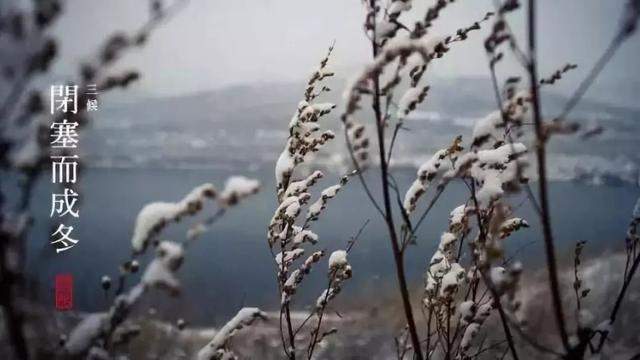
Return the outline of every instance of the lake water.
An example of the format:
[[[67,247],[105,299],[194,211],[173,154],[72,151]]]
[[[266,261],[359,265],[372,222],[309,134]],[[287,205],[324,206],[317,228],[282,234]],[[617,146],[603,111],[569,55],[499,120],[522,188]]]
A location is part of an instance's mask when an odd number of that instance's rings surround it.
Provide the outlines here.
[[[59,273],[72,273],[75,277],[76,308],[89,311],[105,309],[107,302],[99,284],[101,276],[106,274],[116,279],[118,264],[130,255],[130,238],[137,213],[149,201],[177,201],[194,187],[204,182],[213,182],[220,188],[229,173],[211,170],[123,169],[103,169],[91,168],[83,172],[81,189],[84,196],[74,234],[81,241],[74,249],[57,255],[48,244],[52,223],[49,219],[51,185],[42,185],[37,188],[33,204],[35,223],[29,239],[28,269],[37,280],[41,301],[52,302],[53,277]],[[241,174],[260,179],[263,183],[262,191],[248,201],[233,209],[190,249],[179,275],[183,283],[183,294],[178,298],[154,297],[151,303],[170,319],[184,317],[193,323],[208,324],[220,321],[244,305],[260,306],[270,310],[277,307],[278,299],[272,261],[265,239],[265,228],[276,207],[272,171],[259,171],[237,171]],[[346,285],[344,299],[357,296],[376,296],[382,299],[395,297],[395,275],[389,243],[382,222],[368,201],[357,179],[353,179],[323,214],[313,229],[321,238],[317,248],[331,250],[345,247],[348,240],[367,219],[371,220],[349,257],[354,270],[354,278]],[[640,191],[635,186],[597,187],[566,182],[551,183],[550,194],[555,233],[561,259],[569,259],[574,242],[581,240],[589,241],[587,255],[597,256],[603,252],[621,249],[630,215]],[[419,232],[418,243],[407,252],[406,267],[410,281],[417,287],[421,282],[426,263],[430,258],[446,225],[449,212],[467,198],[463,184],[451,184]],[[532,227],[516,234],[508,240],[508,251],[519,251],[519,257],[525,264],[538,265],[543,261],[543,245],[539,236],[538,223],[531,208],[522,195],[512,198],[512,204],[518,205],[517,214],[528,220]],[[297,307],[301,308],[317,297],[325,278],[326,264],[322,263],[311,275],[300,292]],[[162,239],[182,239],[191,218],[180,224],[170,226],[163,234]],[[396,170],[395,179],[406,188],[413,179],[414,171]],[[321,188],[334,184],[333,176],[326,176],[317,187]]]

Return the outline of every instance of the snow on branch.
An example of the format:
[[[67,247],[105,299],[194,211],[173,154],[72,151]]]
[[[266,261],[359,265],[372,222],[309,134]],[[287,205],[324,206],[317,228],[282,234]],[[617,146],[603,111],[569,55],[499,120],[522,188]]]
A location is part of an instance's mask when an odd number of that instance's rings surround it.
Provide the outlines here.
[[[500,226],[499,230],[500,234],[500,238],[505,238],[510,236],[514,232],[522,228],[528,228],[529,225],[524,219],[515,217],[517,218],[512,218],[504,221]]]
[[[98,312],[89,314],[82,319],[70,332],[64,343],[64,349],[65,353],[71,356],[80,356],[94,349],[96,344],[100,344],[100,342],[112,334],[120,323],[125,319],[130,310],[137,302],[146,289],[143,285],[138,285],[133,287],[126,293],[117,296],[109,310],[106,312]]]
[[[528,90],[524,90],[518,91],[512,90],[509,97],[502,103],[502,108],[489,113],[485,117],[478,120],[474,125],[472,133],[472,147],[480,147],[486,143],[495,148],[510,140],[508,136],[518,136],[521,126],[530,119],[530,107],[531,97]]]
[[[457,137],[449,148],[439,150],[427,161],[421,165],[417,172],[417,178],[412,184],[405,194],[403,204],[404,209],[407,214],[411,214],[416,208],[417,203],[420,197],[426,192],[428,188],[438,175],[442,175],[448,170],[455,169],[455,164],[459,154],[463,149],[460,145],[461,141],[461,137]]]
[[[267,229],[268,243],[274,258],[281,301],[279,329],[284,340],[284,350],[288,358],[296,358],[296,333],[303,328],[294,331],[291,316],[291,307],[294,301],[294,296],[313,267],[325,254],[324,250],[311,252],[306,258],[303,257],[309,248],[317,244],[320,238],[318,234],[311,229],[331,198],[334,199],[355,172],[350,173],[341,177],[338,183],[322,190],[317,200],[310,204],[312,189],[325,175],[317,169],[303,178],[296,177],[297,166],[305,162],[310,154],[318,151],[336,135],[330,130],[323,130],[321,119],[335,108],[335,104],[315,101],[323,93],[331,90],[322,84],[322,80],[334,74],[326,69],[333,45],[309,80],[304,96],[304,100],[300,101],[294,114],[289,123],[289,137],[275,165],[276,193],[278,203]],[[339,283],[350,276],[351,268],[346,262],[346,255],[340,266],[334,265],[330,273],[330,282],[335,285],[327,289],[325,300],[334,296],[339,290]],[[311,339],[317,339],[321,325],[324,306],[311,313],[306,321],[318,316],[315,332],[311,332]],[[312,341],[308,349],[308,357],[312,358],[313,350],[317,341]],[[362,135],[362,130],[353,129],[358,137]]]
[[[156,247],[156,257],[148,266],[142,278],[142,282],[145,286],[168,289],[172,293],[177,293],[180,289],[180,283],[175,274],[182,264],[184,257],[184,249],[181,244],[167,241],[163,241]]]
[[[232,176],[227,179],[223,190],[218,197],[218,201],[221,207],[228,207],[237,204],[244,199],[258,192],[260,188],[260,183],[257,179],[252,179],[242,176]]]
[[[147,266],[139,282],[123,294],[126,274],[137,272],[140,265],[135,258],[121,266],[120,284],[113,302],[108,312],[95,313],[87,316],[72,330],[64,347],[67,354],[75,356],[98,352],[108,354],[108,346],[131,338],[139,333],[137,325],[124,323],[132,308],[149,288],[158,288],[167,290],[173,295],[179,294],[180,282],[176,275],[184,260],[186,243],[167,241],[155,243],[155,257]],[[147,247],[151,239],[161,231],[164,226],[170,222],[179,220],[186,215],[194,215],[203,209],[205,200],[215,198],[217,194],[213,184],[206,183],[195,188],[180,201],[175,203],[157,202],[145,206],[138,216],[132,242],[135,251],[141,252]],[[217,214],[222,215],[224,210],[258,191],[260,185],[258,181],[239,176],[228,178],[222,193],[218,197],[218,203],[221,209]],[[187,235],[188,240],[197,236],[202,232],[206,231],[214,220],[209,220],[207,224],[199,223],[192,227]],[[103,276],[102,285],[106,292],[111,286],[110,277]]]
[[[94,340],[96,340],[102,333],[106,327],[109,319],[108,313],[102,312],[100,313],[94,313],[87,316],[71,331],[65,344],[65,350],[68,354],[73,356],[82,354],[88,350],[92,345]]]
[[[203,208],[206,200],[217,198],[218,205],[222,208],[226,208],[236,205],[246,198],[258,192],[260,188],[260,181],[242,176],[232,176],[226,180],[223,191],[219,195],[213,184],[205,183],[195,188],[181,200],[177,202],[155,202],[145,205],[137,217],[131,241],[133,249],[137,253],[143,252],[153,238],[159,234],[168,223],[180,221],[185,216],[192,216],[200,212]],[[193,239],[208,229],[204,223],[195,226],[188,237]]]
[[[329,199],[334,199],[343,186],[347,184],[349,180],[352,174],[342,176],[338,184],[331,186],[327,188],[322,191],[319,199],[309,206],[306,217],[306,221],[314,221],[318,220],[320,214],[326,207]]]
[[[312,102],[322,93],[331,90],[323,85],[320,91],[316,93],[315,89],[328,77],[333,76],[326,68],[333,46],[331,46],[327,54],[309,80],[305,93],[305,99],[300,101],[294,114],[289,122],[289,138],[276,163],[275,172],[276,184],[279,197],[284,197],[296,166],[304,162],[309,154],[319,151],[326,143],[334,138],[335,134],[330,130],[321,131],[319,121],[324,116],[328,114],[335,108],[335,104],[329,103],[316,103]],[[317,178],[306,186],[312,185]],[[294,188],[289,193],[295,192]]]
[[[402,96],[399,101],[396,117],[401,121],[414,110],[416,109],[417,105],[424,101],[428,92],[430,88],[429,86],[425,86],[421,87],[417,86],[408,89]]]
[[[285,282],[283,288],[282,300],[282,304],[287,304],[290,300],[292,295],[296,292],[297,288],[302,282],[305,276],[310,273],[312,266],[318,262],[324,255],[324,251],[316,251],[304,261],[302,265],[291,273]]]
[[[347,260],[347,250],[335,250],[330,256],[328,262],[330,285],[328,288],[323,291],[316,301],[316,312],[323,312],[328,303],[341,291],[342,283],[352,277],[352,269]]]
[[[324,175],[321,171],[317,170],[310,175],[305,179],[293,182],[287,187],[284,197],[297,196],[304,193],[320,179],[324,177]]]
[[[229,340],[234,336],[236,332],[244,327],[252,325],[257,320],[267,320],[267,314],[259,309],[251,307],[243,308],[217,332],[212,340],[198,352],[197,357],[198,360],[217,360],[233,358],[233,354],[227,347]]]
[[[521,183],[526,181],[521,171],[529,164],[523,156],[527,150],[525,145],[521,143],[508,143],[494,149],[477,151],[477,156],[478,160],[473,164],[470,173],[471,175],[481,186],[476,195],[479,205],[483,207],[487,207],[502,196],[506,187],[516,187]]]
[[[185,215],[194,215],[203,208],[205,200],[214,198],[217,193],[213,184],[207,183],[195,188],[180,201],[175,203],[169,202],[156,202],[148,204],[141,210],[137,217],[131,242],[135,252],[143,252],[146,248],[150,240],[164,228],[167,223],[178,221]]]

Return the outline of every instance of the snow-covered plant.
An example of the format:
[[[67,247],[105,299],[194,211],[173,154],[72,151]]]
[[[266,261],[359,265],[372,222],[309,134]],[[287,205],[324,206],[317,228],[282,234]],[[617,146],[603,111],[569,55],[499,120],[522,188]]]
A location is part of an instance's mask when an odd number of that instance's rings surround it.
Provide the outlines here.
[[[474,340],[493,311],[498,313],[508,352],[514,360],[518,358],[512,327],[520,335],[524,321],[517,292],[522,266],[505,257],[504,244],[515,232],[529,226],[527,220],[515,215],[507,195],[524,190],[541,217],[549,268],[551,291],[559,327],[563,328],[546,188],[545,144],[553,134],[575,134],[579,124],[565,120],[594,77],[587,78],[562,115],[546,122],[541,120],[538,89],[554,84],[577,65],[566,64],[546,78],[536,79],[535,34],[531,30],[528,54],[521,50],[506,20],[508,14],[520,8],[519,0],[495,1],[496,9],[470,26],[461,28],[452,36],[436,37],[430,35],[430,29],[452,1],[436,1],[412,27],[403,20],[417,17],[412,13],[412,1],[398,0],[386,2],[371,0],[364,2],[367,12],[364,29],[371,43],[373,59],[347,86],[344,97],[345,108],[341,117],[353,165],[358,170],[364,170],[372,159],[378,161],[382,191],[382,201],[372,193],[370,185],[357,173],[366,193],[388,228],[406,322],[406,337],[411,341],[396,341],[411,349],[414,358],[472,358],[480,352],[473,350]],[[439,150],[418,169],[416,178],[404,193],[389,170],[393,148],[407,116],[428,99],[432,86],[426,83],[426,72],[431,63],[445,57],[450,47],[469,38],[469,33],[491,18],[496,19],[484,44],[493,81],[497,110],[477,121],[466,145],[460,135],[449,147]],[[452,210],[447,229],[436,243],[438,248],[426,263],[424,304],[427,316],[426,341],[420,338],[404,273],[404,253],[416,240],[416,233],[442,192],[451,181],[463,182],[469,191],[467,201]],[[494,70],[510,51],[529,76],[529,85],[523,85],[520,77],[509,77],[501,90]],[[620,33],[608,51],[614,51],[620,43],[635,31],[640,4],[630,0],[628,10],[633,15],[625,17]],[[540,205],[529,187],[529,156],[533,149],[538,161],[536,179],[540,187]],[[372,108],[374,123],[370,128],[358,120],[371,115],[363,114],[368,99]],[[365,132],[375,127],[377,146],[373,146]],[[566,332],[562,332],[562,339],[566,352],[572,356],[575,350],[568,346]],[[535,1],[530,1],[528,15],[534,18]],[[394,202],[399,204],[399,217],[393,215]],[[431,195],[431,200],[423,205],[421,200]],[[602,67],[595,67],[593,75],[597,74]],[[404,354],[407,349],[400,349],[397,353]]]
[[[113,355],[115,345],[123,345],[138,334],[129,330],[136,327],[135,321],[126,322],[134,307],[145,293],[154,288],[165,290],[172,295],[179,294],[181,286],[177,273],[184,261],[188,247],[231,207],[236,205],[259,190],[260,185],[259,181],[238,176],[228,178],[222,191],[218,192],[213,184],[206,183],[196,187],[178,202],[156,202],[145,205],[137,216],[131,241],[133,257],[121,266],[118,284],[113,302],[107,311],[87,315],[71,332],[64,344],[64,353],[71,356],[78,356],[97,351]],[[188,216],[196,216],[205,209],[206,201],[216,202],[218,208],[217,212],[196,223],[190,228],[184,241],[179,242],[157,239],[166,225]],[[126,290],[126,281],[132,274],[137,273],[140,266],[138,258],[143,255],[148,246],[154,246],[155,255],[143,271],[139,282]],[[219,333],[214,340],[215,349],[211,350],[215,355],[221,350],[225,355],[228,351],[224,346],[233,329],[224,329],[228,334]],[[102,284],[106,292],[110,287],[110,279],[103,277]],[[238,319],[233,328],[245,324],[247,320]],[[202,358],[211,359],[228,358],[211,356]],[[194,227],[199,230],[194,234]]]
[[[208,360],[237,359],[233,353],[228,347],[228,342],[235,334],[239,330],[246,326],[250,326],[258,319],[267,320],[267,314],[257,308],[242,308],[231,320],[220,329],[217,332],[212,340],[197,353],[197,360]]]
[[[146,205],[139,213],[136,220],[133,236],[131,241],[134,251],[139,252],[144,251],[152,238],[159,233],[168,223],[179,221],[183,216],[190,215],[194,215],[202,209],[207,198],[213,198],[217,195],[213,184],[207,183],[195,188],[181,200],[175,203],[169,202],[156,202]]]
[[[371,41],[374,59],[347,88],[345,99],[347,105],[342,117],[348,135],[352,120],[361,109],[364,98],[371,97],[378,143],[376,156],[359,156],[347,137],[355,168],[362,168],[359,158],[379,158],[383,203],[379,204],[364,179],[360,179],[373,204],[385,220],[390,235],[407,324],[407,336],[412,342],[396,341],[412,350],[414,358],[473,358],[483,351],[472,350],[478,336],[491,312],[498,312],[508,353],[514,359],[519,358],[514,334],[523,335],[522,325],[527,322],[521,311],[518,286],[523,266],[505,257],[503,243],[517,231],[530,226],[526,220],[516,216],[507,196],[524,188],[541,219],[547,257],[552,302],[564,349],[558,351],[542,346],[526,336],[520,337],[548,354],[567,354],[565,358],[578,359],[583,357],[594,333],[578,327],[576,346],[568,343],[559,294],[557,273],[546,188],[545,144],[553,134],[574,134],[580,125],[565,119],[594,77],[588,77],[561,115],[546,123],[540,116],[539,89],[555,83],[577,65],[566,64],[546,78],[537,80],[535,52],[535,33],[530,31],[529,54],[521,50],[506,21],[507,15],[519,8],[519,0],[496,1],[496,15],[492,30],[485,42],[496,98],[497,109],[475,123],[466,152],[462,137],[456,138],[450,147],[439,150],[418,169],[416,179],[402,197],[399,184],[393,179],[388,168],[396,138],[405,118],[427,98],[432,88],[421,81],[430,63],[444,56],[453,42],[465,40],[469,31],[479,28],[480,22],[459,30],[455,36],[440,38],[427,37],[429,29],[450,1],[438,1],[412,29],[402,23],[402,12],[411,10],[410,2],[389,2],[386,7],[373,0],[368,2],[368,13],[365,28]],[[436,251],[426,264],[424,305],[427,322],[426,342],[421,340],[413,316],[403,269],[403,253],[416,239],[416,232],[440,195],[451,181],[461,181],[469,190],[468,200],[451,211],[448,228],[440,237]],[[509,77],[501,91],[496,79],[495,69],[505,56],[506,46],[516,59],[521,62],[529,76],[529,85],[521,85],[521,77]],[[635,30],[640,4],[631,0],[628,7],[633,15],[625,18],[620,34],[607,51],[612,51]],[[529,148],[536,153],[540,205],[529,187]],[[402,223],[398,234],[392,212],[391,191],[396,191]],[[628,258],[621,299],[628,285],[627,273],[635,273],[633,252]],[[421,215],[416,216],[421,199],[428,196],[432,188],[432,198]],[[534,1],[529,1],[529,23],[535,20]],[[399,100],[394,101],[394,89],[403,89],[402,83],[406,83]],[[395,120],[395,130],[390,136],[385,132]],[[595,67],[593,76],[602,68]],[[535,132],[528,131],[533,123]]]
[[[608,332],[587,325],[591,321],[585,321],[587,311],[581,308],[581,298],[586,297],[589,291],[582,290],[578,270],[583,243],[579,243],[576,249],[574,263],[574,289],[576,296],[576,330],[572,335],[568,328],[566,314],[558,278],[558,269],[547,186],[546,163],[546,147],[552,136],[558,134],[563,135],[575,133],[581,124],[569,120],[568,115],[577,104],[591,84],[622,43],[635,33],[640,13],[640,2],[631,0],[627,2],[624,14],[616,35],[600,59],[570,98],[559,115],[547,120],[543,116],[540,100],[540,89],[559,80],[569,71],[576,68],[576,64],[566,64],[546,78],[539,79],[537,65],[536,42],[536,5],[534,1],[528,2],[527,13],[528,28],[527,37],[528,48],[526,52],[522,50],[512,33],[507,18],[508,14],[519,8],[520,4],[517,0],[496,2],[497,15],[491,34],[485,41],[497,104],[511,100],[520,78],[509,78],[505,85],[504,97],[498,90],[496,67],[503,59],[506,46],[525,71],[528,79],[528,85],[522,99],[529,111],[512,113],[510,107],[500,109],[500,119],[490,122],[507,124],[504,135],[513,140],[513,134],[509,129],[514,117],[523,113],[529,117],[528,123],[533,124],[534,148],[537,162],[537,171],[538,199],[534,198],[532,191],[526,186],[529,197],[539,216],[544,241],[548,278],[548,284],[555,324],[561,347],[540,345],[524,334],[518,323],[513,324],[514,329],[521,334],[524,340],[533,344],[540,351],[567,359],[583,359],[591,354],[597,356],[601,351]],[[601,327],[608,329],[615,319],[630,279],[634,275],[638,260],[627,251],[627,264],[623,278],[623,285],[615,304],[607,326]],[[521,270],[518,266],[514,266],[511,273],[494,267],[491,272],[492,292],[499,295],[503,289],[501,280],[510,281],[517,278]],[[497,232],[507,236],[513,230],[527,225],[520,219],[512,219],[501,222]],[[509,325],[503,321],[511,353],[515,359],[518,355],[513,341],[509,335]],[[519,304],[510,293],[508,302],[515,309]],[[599,334],[599,345],[594,345],[593,340]],[[523,122],[516,119],[515,124],[520,127]],[[521,105],[518,100],[514,106]],[[630,228],[635,228],[632,221]]]
[[[316,327],[311,332],[306,356],[311,359],[317,343],[321,340],[320,331],[323,314],[328,304],[340,290],[342,283],[351,276],[351,268],[347,261],[347,250],[339,250],[332,253],[329,259],[329,282],[327,288],[320,295],[314,309],[303,323],[296,326],[292,321],[291,310],[295,295],[306,277],[325,254],[324,250],[312,250],[321,237],[311,229],[313,224],[320,218],[330,202],[348,182],[353,173],[341,177],[337,183],[321,190],[316,200],[312,201],[312,189],[324,176],[323,172],[316,170],[305,176],[301,174],[303,170],[300,165],[310,160],[310,155],[318,151],[336,135],[330,130],[323,130],[322,121],[336,106],[331,103],[319,103],[314,101],[323,93],[330,90],[322,81],[334,74],[326,69],[333,47],[332,46],[308,81],[303,100],[299,104],[289,124],[289,137],[275,167],[276,189],[278,205],[268,226],[267,232],[268,244],[274,257],[281,300],[280,309],[280,330],[282,334],[284,352],[288,359],[294,359],[300,355],[299,334],[310,319],[317,318]]]
[[[21,304],[24,284],[25,242],[32,222],[30,208],[34,187],[40,177],[50,166],[50,156],[62,156],[68,154],[64,149],[54,148],[50,145],[51,123],[62,121],[62,116],[50,116],[46,108],[49,88],[42,80],[47,78],[51,65],[60,57],[61,41],[51,34],[52,27],[64,13],[66,2],[61,0],[34,0],[30,1],[3,1],[0,5],[0,67],[2,71],[0,83],[0,169],[3,173],[2,180],[8,180],[4,173],[20,175],[20,185],[13,189],[4,181],[0,195],[0,254],[10,254],[11,261],[6,261],[7,256],[0,256],[0,291],[4,295],[0,304],[4,314],[3,319],[11,348],[5,355],[25,359],[29,357],[29,345],[24,334],[31,325],[26,322],[29,318]],[[160,24],[179,10],[187,1],[177,0],[161,4],[156,0],[151,3],[158,3],[151,17],[143,22],[139,28],[129,33],[119,31],[105,39],[99,49],[85,60],[77,69],[77,77],[66,79],[67,83],[78,85],[80,89],[94,84],[100,95],[118,89],[125,88],[141,76],[137,70],[113,70],[119,61],[129,50],[144,47],[147,39]],[[67,123],[76,123],[78,132],[91,123],[85,105],[89,99],[95,100],[99,95],[88,95],[83,91],[78,93],[78,112],[64,113]],[[12,209],[5,200],[4,191],[14,191],[17,195],[17,205]]]
[[[367,13],[364,29],[371,42],[373,59],[347,86],[344,96],[345,108],[341,117],[344,127],[347,144],[355,170],[362,172],[371,161],[377,161],[380,168],[380,179],[382,187],[382,203],[372,194],[370,186],[358,172],[359,178],[369,198],[384,220],[392,247],[404,313],[407,324],[407,333],[414,358],[421,360],[425,357],[415,320],[404,270],[404,252],[409,244],[415,241],[415,231],[426,214],[414,225],[410,216],[416,209],[419,200],[435,182],[439,191],[443,190],[448,181],[469,174],[478,156],[472,153],[462,155],[461,138],[456,139],[450,147],[439,151],[418,170],[417,178],[403,197],[398,186],[388,170],[398,132],[403,128],[404,120],[422,103],[427,99],[431,86],[425,83],[425,74],[430,64],[445,56],[451,46],[468,38],[470,32],[480,29],[481,24],[492,17],[490,12],[470,26],[461,28],[451,36],[437,37],[429,34],[429,29],[451,1],[438,1],[422,14],[412,14],[412,0],[396,0],[385,3],[377,0],[364,1]],[[428,291],[434,298],[451,299],[466,275],[464,268],[457,261],[457,235],[449,232],[442,237],[438,251],[429,265]],[[371,116],[362,114],[367,100],[371,102],[377,146],[369,146],[369,137],[365,135],[366,126],[356,119]],[[392,191],[395,191],[402,222],[400,229],[396,227],[396,219],[393,213]],[[498,174],[489,175],[483,170],[477,170],[477,176],[487,176],[487,194],[490,186],[496,186]],[[404,24],[406,18],[416,18],[420,19],[411,26]],[[467,232],[465,225],[456,230]],[[501,160],[493,160],[487,167]],[[448,307],[453,306],[452,301],[448,301]],[[470,212],[475,207],[469,204]],[[503,159],[502,164],[511,162]]]
[[[428,318],[428,332],[434,327],[437,334],[462,333],[460,338],[446,336],[444,352],[448,356],[455,355],[465,360],[471,352],[472,342],[493,310],[497,309],[503,321],[507,321],[505,307],[515,313],[520,306],[516,297],[517,281],[521,269],[517,264],[507,269],[501,265],[505,261],[502,243],[514,232],[529,225],[525,220],[511,216],[511,210],[503,199],[506,192],[518,188],[519,184],[527,180],[520,176],[526,161],[523,157],[526,152],[524,144],[501,141],[502,145],[482,150],[476,141],[469,152],[463,153],[462,139],[458,137],[450,148],[440,150],[419,169],[417,179],[405,196],[404,210],[408,219],[407,223],[411,225],[411,213],[420,205],[414,189],[418,185],[422,195],[427,190],[422,179],[427,180],[426,184],[438,181],[437,191],[441,191],[450,182],[454,180],[465,182],[470,191],[468,200],[451,211],[447,230],[441,236],[438,247],[428,264],[425,276],[425,296],[423,302]],[[504,138],[497,129],[503,128],[497,124],[489,130],[497,138]],[[488,127],[482,119],[475,125],[474,134],[479,132],[478,128]],[[436,346],[427,341],[427,355],[437,350]],[[482,288],[487,289],[490,295],[488,299],[478,292]],[[471,252],[465,252],[463,246],[466,239]],[[470,234],[476,238],[469,239]]]

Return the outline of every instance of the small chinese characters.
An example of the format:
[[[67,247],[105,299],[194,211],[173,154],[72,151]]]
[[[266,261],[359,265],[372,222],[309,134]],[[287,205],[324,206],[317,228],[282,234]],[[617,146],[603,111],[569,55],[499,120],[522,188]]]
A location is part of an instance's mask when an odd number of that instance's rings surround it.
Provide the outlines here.
[[[78,219],[80,213],[78,208],[79,194],[72,188],[78,180],[79,154],[74,153],[78,148],[79,143],[78,128],[79,124],[66,118],[66,114],[75,114],[83,110],[78,101],[86,101],[85,107],[86,111],[97,111],[98,107],[96,85],[86,85],[85,96],[78,97],[78,85],[52,85],[50,91],[50,111],[52,115],[63,115],[55,116],[50,128],[50,146],[53,151],[50,157],[51,163],[51,180],[52,184],[58,185],[59,190],[51,195],[50,218],[59,218],[60,222],[52,234],[50,243],[54,246],[57,254],[68,250],[75,246],[79,241],[74,234],[74,226],[64,224],[73,218]]]

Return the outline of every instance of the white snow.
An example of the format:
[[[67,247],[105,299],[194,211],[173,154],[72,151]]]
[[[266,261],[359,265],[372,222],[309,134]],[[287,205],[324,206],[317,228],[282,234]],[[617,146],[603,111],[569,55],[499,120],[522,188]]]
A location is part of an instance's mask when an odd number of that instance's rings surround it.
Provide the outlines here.
[[[502,182],[497,171],[487,171],[485,176],[484,181],[481,187],[477,192],[476,197],[479,203],[483,207],[488,207],[491,203],[499,198],[503,195]]]
[[[521,218],[516,217],[504,221],[500,226],[500,237],[503,238],[508,237],[511,233],[520,229],[524,227],[529,227],[529,224],[525,220]]]
[[[288,218],[291,219],[295,219],[299,213],[300,211],[300,203],[297,201],[290,204],[290,205],[286,207],[284,215]]]
[[[304,254],[304,249],[300,248],[299,248],[289,251],[285,251],[284,262],[285,265],[287,265],[294,261],[298,258]],[[282,252],[276,254],[275,260],[278,265],[282,265]]]
[[[198,352],[197,359],[200,360],[210,360],[221,354],[226,352],[226,345],[230,338],[239,330],[246,326],[252,325],[257,319],[267,320],[267,314],[258,308],[246,307],[240,310],[237,314],[218,331],[210,342]]]
[[[426,191],[425,187],[419,179],[416,179],[412,184],[405,194],[405,197],[403,202],[403,206],[406,212],[409,214],[414,211],[416,207],[417,201],[422,194]]]
[[[109,318],[108,313],[92,313],[85,317],[79,324],[74,327],[65,343],[65,350],[71,355],[80,355],[89,349],[93,342],[101,333]]]
[[[341,187],[341,185],[337,184],[323,190],[321,194],[322,197],[328,198],[332,198],[336,196]]]
[[[330,270],[331,269],[336,269],[341,268],[347,265],[348,265],[347,256],[347,252],[344,250],[335,250],[330,256],[328,261]]]
[[[480,327],[480,324],[474,323],[470,323],[467,327],[465,331],[462,339],[460,343],[460,347],[464,350],[468,350],[471,346],[471,343],[474,338],[479,331]]]
[[[315,103],[311,105],[311,107],[315,112],[326,113],[336,107],[336,105],[332,103]]]
[[[518,169],[526,166],[526,161],[517,158],[526,152],[526,146],[521,143],[510,143],[491,150],[482,150],[477,152],[478,161],[472,164],[471,175],[482,184],[476,195],[479,202],[482,207],[486,207],[503,195],[503,184],[511,183],[519,181],[518,177],[519,173]]]
[[[205,199],[214,197],[216,193],[214,186],[208,182],[195,188],[180,201],[175,203],[169,202],[156,202],[148,204],[140,211],[137,217],[131,242],[134,251],[139,252],[143,251],[146,247],[151,237],[161,230],[168,222],[177,221],[184,215],[192,215],[201,210]]]
[[[409,0],[394,0],[388,8],[387,11],[390,15],[393,15],[398,14],[404,11],[407,11],[411,9],[411,1]]]
[[[376,24],[376,35],[379,40],[383,40],[389,37],[396,31],[397,27],[397,25],[384,19],[380,19]]]
[[[256,179],[252,179],[242,176],[232,176],[226,180],[224,189],[220,195],[219,202],[221,206],[229,206],[237,203],[247,197],[258,192],[261,183]]]
[[[490,277],[491,281],[498,292],[500,292],[507,285],[509,281],[509,277],[505,268],[500,266],[490,268]]]
[[[293,241],[294,247],[299,245],[306,241],[313,244],[317,243],[318,239],[319,238],[317,234],[310,230],[303,230],[301,231],[300,231],[294,236]]]
[[[458,306],[458,314],[460,315],[461,319],[465,321],[466,322],[470,322],[472,321],[476,311],[476,304],[471,300],[461,302]]]
[[[285,282],[284,284],[284,288],[290,290],[294,289],[297,282],[300,276],[301,272],[298,268],[292,272],[291,273],[289,277]]]
[[[482,164],[504,164],[510,161],[511,157],[525,153],[527,149],[525,145],[521,143],[509,143],[501,146],[495,149],[485,150],[481,150],[477,152],[478,161]]]
[[[463,204],[458,206],[452,210],[449,216],[449,227],[450,231],[459,232],[464,226],[463,222],[464,222],[467,215],[467,204]]]
[[[143,276],[142,281],[145,285],[152,287],[165,288],[176,290],[181,286],[179,281],[172,271],[170,271],[159,259],[155,259],[148,265]]]
[[[337,184],[324,189],[321,193],[320,198],[310,205],[307,211],[307,217],[306,215],[307,220],[315,220],[326,207],[328,200],[335,197],[343,185]]]
[[[495,111],[490,113],[483,118],[476,121],[473,130],[472,135],[472,139],[474,143],[476,143],[491,137],[498,138],[499,134],[498,129],[499,125],[502,124],[502,114],[500,110]]]
[[[452,263],[450,268],[448,272],[442,277],[441,290],[441,296],[445,297],[452,294],[457,290],[459,285],[465,277],[465,272],[464,268],[457,263]]]
[[[316,308],[321,308],[325,306],[332,294],[332,288],[329,289],[325,289],[316,300]]]
[[[435,153],[432,157],[421,165],[417,172],[417,178],[405,194],[403,205],[406,212],[410,214],[415,210],[418,199],[424,194],[437,175],[445,171],[450,168],[449,164],[446,157],[447,153],[447,149],[441,149]]]
[[[290,153],[289,148],[291,143],[291,138],[287,145],[280,155],[276,163],[275,170],[276,185],[279,189],[284,187],[285,183],[288,182],[291,175],[295,166],[295,162],[294,158]]]
[[[307,191],[309,187],[315,184],[317,180],[321,179],[324,175],[321,171],[317,170],[310,175],[305,179],[298,181],[292,182],[288,187],[285,193],[284,197],[295,196]]]
[[[186,235],[188,240],[190,241],[194,240],[204,234],[208,229],[209,228],[202,223],[198,223],[193,226],[189,228]]]
[[[396,115],[398,119],[402,119],[409,114],[414,107],[423,99],[426,94],[426,87],[412,87],[407,89],[398,102],[398,107]]]
[[[446,249],[450,245],[456,242],[457,238],[455,234],[448,232],[444,232],[441,237],[440,244],[441,249]]]
[[[491,313],[492,308],[492,301],[489,301],[479,306],[477,311],[475,317],[474,321],[481,323],[485,321]]]
[[[174,292],[180,289],[180,282],[174,274],[180,266],[184,255],[184,250],[181,245],[173,242],[163,241],[158,246],[156,253],[156,257],[147,267],[141,281],[144,285],[151,287],[167,288]]]

